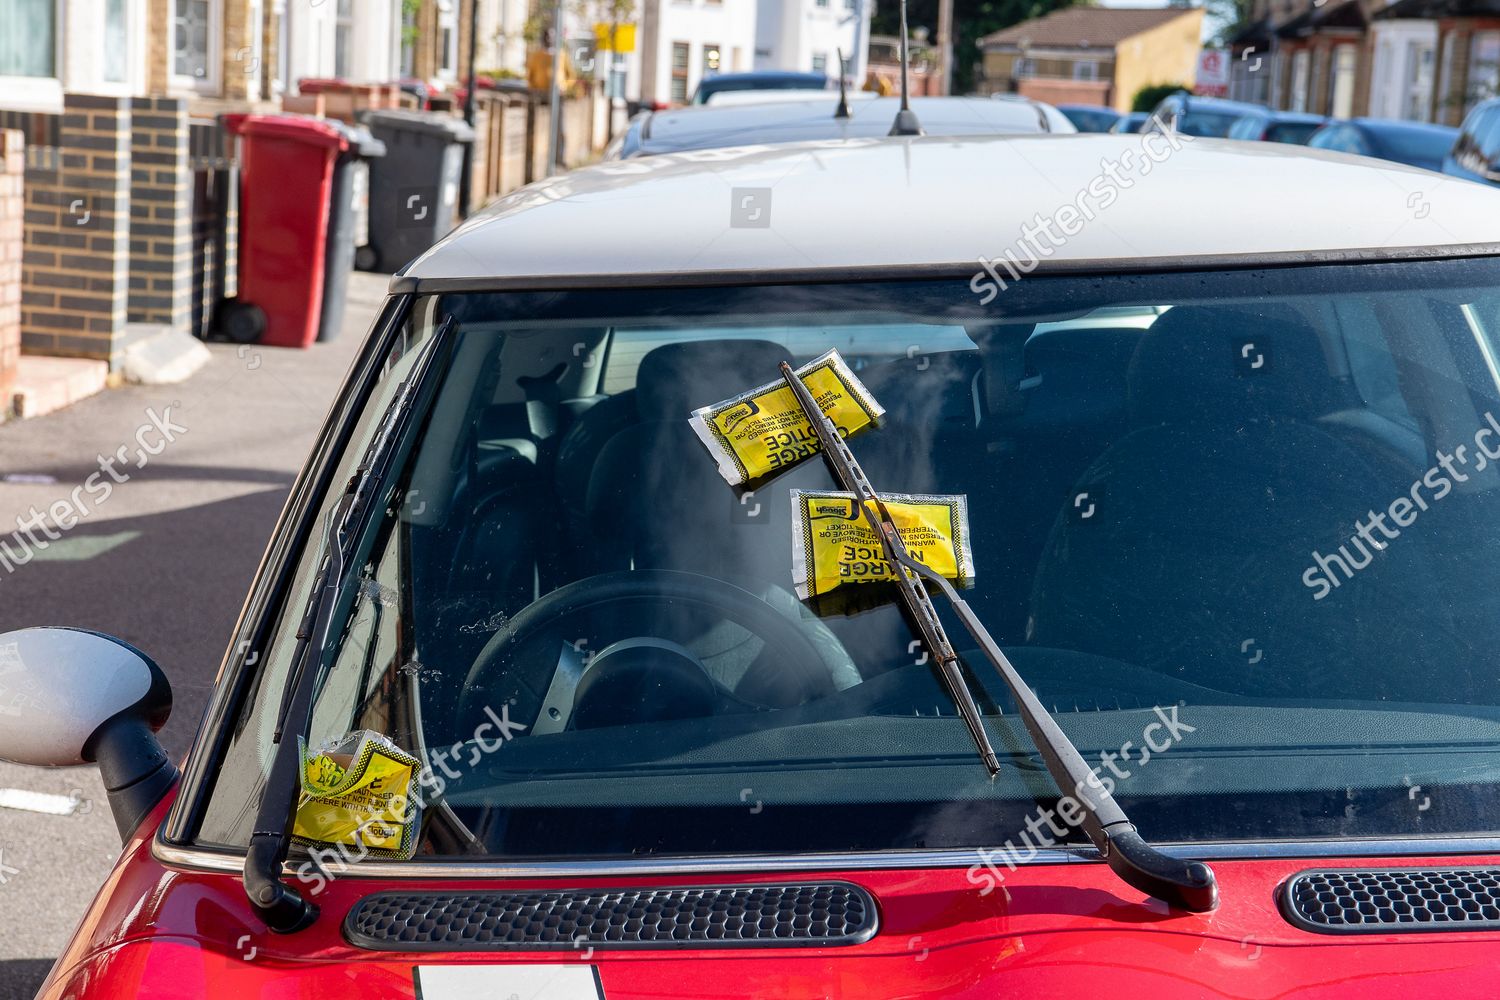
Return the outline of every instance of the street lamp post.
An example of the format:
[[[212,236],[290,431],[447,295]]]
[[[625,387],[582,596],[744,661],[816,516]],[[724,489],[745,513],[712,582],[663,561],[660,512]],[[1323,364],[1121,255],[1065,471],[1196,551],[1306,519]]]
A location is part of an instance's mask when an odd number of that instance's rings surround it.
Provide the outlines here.
[[[476,71],[479,0],[470,0],[470,19],[467,56],[468,60],[467,85],[463,109],[464,120],[473,132],[476,122],[476,92],[477,76]],[[470,212],[472,175],[476,144],[479,140],[477,134],[464,148],[463,152],[458,206],[460,217],[466,217]]]
[[[549,120],[550,128],[547,176],[553,176],[557,170],[560,151],[561,131],[561,79],[564,58],[563,25],[563,0],[555,0],[552,37],[553,47],[553,60],[549,96]]]

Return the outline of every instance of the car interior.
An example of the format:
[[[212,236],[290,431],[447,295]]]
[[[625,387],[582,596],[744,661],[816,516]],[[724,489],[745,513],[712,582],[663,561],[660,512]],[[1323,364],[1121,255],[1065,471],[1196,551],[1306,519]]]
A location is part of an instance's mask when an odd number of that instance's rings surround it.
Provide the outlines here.
[[[873,584],[810,606],[791,596],[791,489],[836,489],[820,459],[736,491],[726,485],[686,422],[689,412],[773,378],[782,359],[802,363],[836,342],[887,414],[850,444],[878,490],[966,495],[978,578],[966,597],[1004,648],[1034,663],[1029,679],[1051,703],[1081,709],[1137,708],[1174,700],[1498,703],[1500,686],[1480,652],[1495,636],[1494,597],[1452,566],[1483,567],[1492,554],[1466,540],[1470,525],[1493,514],[1497,467],[1470,477],[1321,601],[1304,578],[1315,554],[1343,552],[1358,567],[1363,549],[1349,545],[1359,517],[1413,490],[1447,442],[1469,441],[1487,408],[1500,412],[1492,378],[1472,379],[1480,358],[1471,314],[1454,299],[1313,298],[1109,307],[1017,321],[866,328],[571,329],[571,354],[546,333],[509,336],[483,366],[491,401],[471,423],[451,491],[465,518],[410,517],[415,626],[424,659],[473,665],[463,686],[424,692],[429,716],[453,717],[459,736],[480,718],[478,693],[504,687],[517,717],[551,731],[797,706],[883,678],[886,692],[859,712],[953,713],[890,593]],[[969,663],[976,691],[994,708],[1008,703],[1003,687],[983,663]],[[578,685],[572,704],[557,682],[567,672],[617,675],[613,683]],[[666,647],[630,647],[642,634]]]

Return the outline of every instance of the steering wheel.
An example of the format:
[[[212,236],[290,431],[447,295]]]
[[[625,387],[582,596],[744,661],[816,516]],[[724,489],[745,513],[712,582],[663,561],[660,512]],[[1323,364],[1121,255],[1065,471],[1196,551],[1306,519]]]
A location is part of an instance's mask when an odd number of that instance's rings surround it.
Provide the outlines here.
[[[560,700],[570,702],[576,686],[578,716],[601,717],[597,703],[585,712],[584,699],[656,698],[669,707],[643,708],[641,719],[708,715],[727,702],[742,710],[791,707],[849,686],[827,644],[838,642],[817,618],[794,619],[751,592],[717,578],[672,570],[634,570],[601,574],[561,587],[528,606],[494,635],[474,661],[465,680],[456,713],[462,727],[483,722],[485,706],[508,705],[512,719],[535,731],[545,706],[556,719],[559,707],[559,678],[566,669],[583,672],[568,682]],[[729,658],[741,660],[734,680],[703,663],[715,655],[684,648],[728,621],[761,642],[753,656],[742,641],[730,644]]]

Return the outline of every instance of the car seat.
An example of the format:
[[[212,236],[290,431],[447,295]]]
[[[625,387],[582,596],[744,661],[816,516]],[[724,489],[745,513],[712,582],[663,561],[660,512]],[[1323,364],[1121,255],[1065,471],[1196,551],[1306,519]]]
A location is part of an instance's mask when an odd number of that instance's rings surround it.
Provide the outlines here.
[[[1127,384],[1131,430],[1091,464],[1056,518],[1033,585],[1028,642],[1114,657],[1209,688],[1268,697],[1421,698],[1429,672],[1450,661],[1455,647],[1452,625],[1442,612],[1421,538],[1401,537],[1371,554],[1367,565],[1320,601],[1304,578],[1315,556],[1348,550],[1357,562],[1362,550],[1350,543],[1355,521],[1390,502],[1388,481],[1367,460],[1314,421],[1348,403],[1329,371],[1317,334],[1287,308],[1248,306],[1175,306],[1151,326],[1131,359]]]

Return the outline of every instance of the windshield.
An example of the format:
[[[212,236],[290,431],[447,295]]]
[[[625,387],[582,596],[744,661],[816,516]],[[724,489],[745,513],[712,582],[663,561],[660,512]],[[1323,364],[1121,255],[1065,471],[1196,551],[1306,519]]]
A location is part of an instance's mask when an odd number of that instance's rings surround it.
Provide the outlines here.
[[[1178,131],[1190,136],[1220,138],[1228,137],[1231,129],[1241,117],[1239,113],[1206,111],[1190,107],[1186,112],[1179,115],[1175,126]]]
[[[1321,126],[1321,122],[1282,122],[1274,124],[1267,129],[1266,136],[1268,141],[1302,145],[1307,143],[1310,138]]]
[[[730,92],[796,90],[826,90],[832,86],[832,81],[818,74],[776,74],[760,75],[747,75],[710,78],[701,82],[691,103],[698,104],[708,103],[712,95]]]
[[[998,292],[990,279],[418,296],[332,481],[346,482],[413,358],[451,320],[434,356],[433,386],[395,458],[391,499],[363,529],[317,693],[310,745],[370,730],[432,769],[415,849],[422,855],[576,858],[950,848],[1016,843],[1040,804],[1058,797],[997,676],[938,602],[1002,766],[991,782],[926,650],[881,577],[879,551],[834,545],[832,570],[803,599],[816,542],[841,516],[829,470],[792,424],[761,442],[777,467],[733,487],[690,414],[776,380],[779,363],[837,357],[881,412],[877,422],[848,421],[849,443],[877,490],[938,511],[907,544],[955,579],[1011,659],[1147,837],[1162,842],[1335,838],[1425,838],[1495,830],[1500,761],[1500,392],[1496,372],[1500,261],[1481,259],[1106,276],[1027,277]],[[244,845],[269,761],[270,737],[319,551],[311,545],[237,717],[197,837],[203,844]]]

